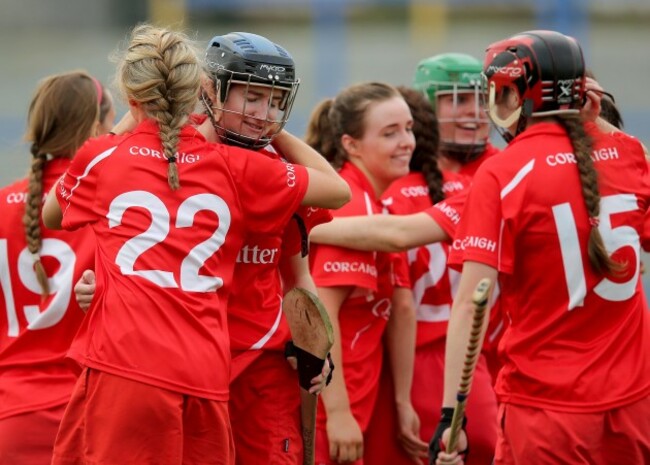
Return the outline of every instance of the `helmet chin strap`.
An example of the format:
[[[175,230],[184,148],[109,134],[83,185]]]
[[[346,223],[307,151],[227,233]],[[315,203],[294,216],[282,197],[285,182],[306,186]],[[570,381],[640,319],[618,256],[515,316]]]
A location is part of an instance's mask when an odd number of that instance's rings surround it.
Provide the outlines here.
[[[211,99],[207,96],[205,92],[201,92],[201,102],[212,125],[214,129],[218,136],[220,129],[215,118]]]
[[[488,113],[492,121],[498,126],[502,128],[507,129],[512,126],[515,122],[519,120],[522,111],[522,107],[521,105],[512,113],[507,118],[503,119],[498,116],[497,112],[495,84],[492,81],[490,84],[488,106]]]
[[[490,83],[489,99],[488,104],[488,114],[490,118],[495,125],[497,130],[505,141],[508,143],[511,141],[526,128],[528,118],[532,113],[532,108],[533,102],[529,99],[524,100],[523,104],[518,107],[511,115],[504,119],[500,118],[497,113],[495,98],[496,93],[494,83]],[[510,133],[509,128],[517,121],[517,125],[514,135]]]
[[[464,144],[447,142],[441,141],[440,146],[441,152],[448,158],[452,159],[461,163],[461,164],[465,164],[476,159],[484,152],[487,145],[486,142],[471,144]]]

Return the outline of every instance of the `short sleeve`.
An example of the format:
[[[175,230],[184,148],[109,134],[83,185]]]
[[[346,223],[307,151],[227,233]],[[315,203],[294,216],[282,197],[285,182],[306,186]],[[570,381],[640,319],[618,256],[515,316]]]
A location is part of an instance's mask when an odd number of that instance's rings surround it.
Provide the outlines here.
[[[312,250],[310,257],[311,272],[315,283],[318,287],[351,286],[361,287],[376,292],[378,288],[377,253],[371,252],[364,252],[338,247],[322,245],[315,245]]]
[[[93,207],[96,197],[98,178],[105,160],[113,154],[118,142],[115,136],[108,136],[102,138],[89,140],[79,149],[67,170],[57,183],[56,196],[63,213],[62,228],[66,230],[75,230],[85,225],[92,223],[97,220],[97,215]]]
[[[466,191],[441,201],[423,212],[428,215],[453,239],[456,235],[458,226],[461,219],[461,215],[468,197],[468,191]]]
[[[230,147],[227,157],[231,165],[237,186],[239,199],[246,219],[247,228],[258,233],[272,232],[285,227],[293,214],[299,207],[306,193],[309,181],[306,167],[269,158],[248,150]]]
[[[476,261],[499,269],[499,245],[502,215],[499,181],[489,169],[480,169],[477,173],[469,192],[452,244],[448,264],[454,268],[461,269],[464,261]]]

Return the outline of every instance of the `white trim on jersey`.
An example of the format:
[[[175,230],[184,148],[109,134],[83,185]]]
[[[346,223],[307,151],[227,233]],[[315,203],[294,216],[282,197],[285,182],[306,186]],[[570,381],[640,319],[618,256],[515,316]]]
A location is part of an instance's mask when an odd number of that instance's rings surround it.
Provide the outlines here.
[[[528,174],[532,172],[535,163],[535,159],[532,159],[518,171],[511,181],[501,190],[500,196],[501,200],[502,200],[520,184]],[[498,264],[497,265],[498,269],[501,269],[501,247],[503,238],[503,234],[505,223],[502,219],[500,227],[499,238]]]
[[[250,350],[259,350],[263,348],[277,330],[279,326],[283,312],[282,311],[282,305],[280,305],[279,311],[275,321],[273,325],[265,335],[259,340],[248,349]],[[278,296],[282,302],[282,296],[278,295]]]
[[[535,160],[533,159],[524,166],[502,190],[500,196],[501,199],[505,198],[510,192],[516,188],[519,184],[534,168]]]
[[[117,147],[117,145],[106,150],[95,157],[90,162],[86,167],[83,174],[76,178],[76,183],[70,190],[67,196],[61,195],[67,201],[68,207],[66,207],[66,211],[70,204],[69,200],[72,196],[74,192],[80,184],[82,179],[86,177],[94,166],[112,154]]]

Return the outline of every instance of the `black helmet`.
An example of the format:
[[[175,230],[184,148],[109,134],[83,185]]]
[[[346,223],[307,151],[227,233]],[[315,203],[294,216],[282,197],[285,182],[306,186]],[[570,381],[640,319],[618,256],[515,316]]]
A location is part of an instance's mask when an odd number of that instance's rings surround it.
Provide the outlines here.
[[[236,130],[221,127],[217,121],[212,121],[226,142],[249,148],[259,149],[269,144],[274,136],[278,134],[287,122],[299,85],[299,80],[295,76],[295,66],[293,58],[285,49],[265,38],[256,34],[241,32],[234,32],[212,38],[206,51],[205,60],[207,71],[214,80],[219,99],[223,105],[227,100],[232,83],[246,86],[246,94],[251,87],[263,86],[270,89],[277,98],[279,90],[281,97],[278,107],[279,117],[270,119],[268,110],[265,117],[258,119],[270,130],[263,134],[255,137],[247,136]],[[245,107],[238,111],[221,109],[221,111],[245,115]],[[245,117],[251,118],[250,114]]]
[[[493,121],[501,127],[508,127],[518,118],[520,123],[528,117],[572,113],[579,113],[585,94],[585,66],[582,51],[576,40],[559,32],[539,30],[523,32],[505,40],[490,45],[487,50],[484,65],[485,86],[489,101],[489,114]],[[496,96],[504,88],[515,89],[522,104],[519,110],[505,120],[498,118],[493,108]],[[517,131],[521,131],[522,123]]]

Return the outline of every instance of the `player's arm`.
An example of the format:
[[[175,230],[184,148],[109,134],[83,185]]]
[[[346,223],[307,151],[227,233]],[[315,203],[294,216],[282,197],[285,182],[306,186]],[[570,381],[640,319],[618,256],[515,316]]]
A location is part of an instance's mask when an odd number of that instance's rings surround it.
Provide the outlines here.
[[[427,444],[420,437],[420,421],[411,401],[411,393],[415,356],[416,326],[416,314],[413,294],[410,288],[396,287],[393,292],[391,314],[388,322],[386,335],[387,348],[394,386],[395,403],[398,416],[398,439],[406,452],[416,463],[420,463],[421,459],[427,457]]]
[[[48,228],[57,230],[61,229],[62,217],[63,219],[62,211],[56,197],[56,190],[59,183],[55,183],[47,196],[42,209],[42,217],[44,225]]]
[[[493,283],[497,282],[498,273],[496,269],[482,263],[471,261],[465,261],[463,267],[458,289],[453,301],[447,332],[445,359],[445,379],[444,384],[443,407],[454,407],[456,400],[456,394],[461,377],[467,345],[470,335],[474,312],[473,295],[478,284],[482,279],[487,278]],[[488,308],[481,332],[479,346],[482,346],[486,328],[489,321],[489,308]]]
[[[396,252],[431,243],[450,240],[449,236],[432,217],[425,213],[418,213],[409,215],[378,215],[335,218],[331,222],[319,225],[312,229],[309,237],[312,242],[349,248],[358,250]]]
[[[444,390],[442,408],[453,409],[456,404],[458,390],[465,365],[465,356],[472,331],[475,306],[473,302],[474,291],[481,280],[487,277],[493,284],[497,279],[498,273],[495,268],[478,262],[465,260],[458,289],[453,302],[447,331],[444,372]],[[437,458],[442,463],[443,458],[450,461],[460,460],[458,451],[467,450],[467,439],[465,432],[461,429],[456,444],[456,450],[445,452],[440,452]],[[477,344],[482,346],[485,333],[489,320],[489,306],[487,307]],[[440,433],[440,439],[446,449],[450,436],[450,427],[443,430],[437,430],[432,441],[436,441],[436,436]]]
[[[363,437],[360,427],[352,414],[346,386],[345,377],[342,361],[342,350],[339,317],[340,308],[353,288],[349,287],[318,287],[318,294],[329,315],[334,333],[334,344],[331,350],[331,354],[334,364],[337,368],[329,387],[323,391],[321,395],[327,416],[327,430],[330,458],[341,463],[354,461],[363,458]]]
[[[301,205],[309,205],[324,208],[337,209],[350,201],[351,197],[351,191],[346,181],[341,178],[333,167],[315,150],[299,138],[284,130],[273,139],[273,145],[290,163],[302,165],[307,168],[309,175],[309,186]]]
[[[117,124],[112,128],[111,133],[118,135],[124,134],[133,131],[138,124],[138,122],[129,109],[123,116]]]
[[[456,413],[453,409],[463,407],[465,401],[456,396],[459,394],[461,378],[467,383],[466,361],[469,340],[471,335],[473,347],[481,347],[489,320],[489,304],[483,316],[478,338],[476,336],[474,313],[476,306],[473,298],[479,282],[486,278],[492,283],[496,282],[498,273],[495,268],[478,262],[470,261],[465,261],[463,267],[458,290],[455,296],[448,325],[445,352],[443,407],[441,419],[431,440],[430,446],[431,464],[435,458],[437,464],[451,464],[462,463],[461,451],[467,451],[468,445],[466,433],[461,426],[451,451],[447,450],[451,439],[451,427],[454,423]],[[495,290],[493,285],[489,292]],[[488,303],[491,296],[487,296]]]
[[[280,266],[282,275],[283,285],[285,292],[295,287],[305,289],[316,295],[317,291],[316,286],[310,273],[308,259],[307,257],[303,257],[301,253],[299,253],[287,258],[282,258]]]

